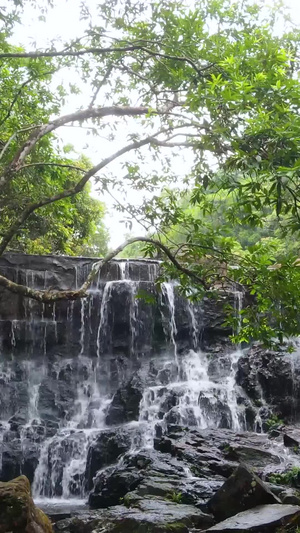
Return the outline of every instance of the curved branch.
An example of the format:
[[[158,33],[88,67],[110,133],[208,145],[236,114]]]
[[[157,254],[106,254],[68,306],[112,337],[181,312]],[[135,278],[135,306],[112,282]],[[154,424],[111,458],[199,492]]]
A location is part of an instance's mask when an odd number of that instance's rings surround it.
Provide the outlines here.
[[[44,198],[39,201],[29,204],[11,226],[3,237],[0,246],[0,255],[2,255],[11,240],[19,229],[33,212],[38,209],[45,206],[65,198],[70,197],[82,191],[87,182],[98,172],[110,163],[126,153],[132,150],[140,148],[145,145],[154,143],[156,136],[166,131],[167,130],[160,130],[155,134],[138,141],[132,143],[124,147],[110,156],[101,161],[99,164],[93,167],[85,173],[75,186],[70,189],[65,190],[52,196]],[[17,169],[26,168],[25,165]]]
[[[120,107],[112,106],[110,107],[104,107],[90,108],[60,117],[48,123],[36,128],[29,137],[15,156],[11,163],[5,169],[0,179],[0,191],[13,177],[15,172],[19,170],[27,156],[32,150],[38,141],[44,136],[50,133],[56,129],[70,122],[79,121],[83,121],[92,118],[102,118],[108,116],[139,116],[149,113],[149,107]]]
[[[84,169],[75,165],[70,164],[66,164],[51,162],[34,162],[36,163],[31,163],[22,165],[18,170],[19,171],[23,170],[27,168],[43,166],[50,166],[61,167],[82,172],[86,172],[86,169]]]
[[[102,259],[93,264],[91,271],[86,280],[78,290],[39,290],[13,282],[1,275],[0,276],[0,286],[7,289],[11,292],[34,299],[40,302],[48,303],[66,299],[67,300],[76,300],[84,297],[88,295],[88,291],[93,281],[101,270],[103,266],[113,259],[125,248],[129,245],[135,242],[146,242],[152,244],[163,251],[166,256],[174,265],[178,270],[194,280],[198,284],[207,289],[206,282],[192,271],[181,265],[176,258],[166,246],[157,240],[146,237],[134,237],[129,239],[109,253]]]

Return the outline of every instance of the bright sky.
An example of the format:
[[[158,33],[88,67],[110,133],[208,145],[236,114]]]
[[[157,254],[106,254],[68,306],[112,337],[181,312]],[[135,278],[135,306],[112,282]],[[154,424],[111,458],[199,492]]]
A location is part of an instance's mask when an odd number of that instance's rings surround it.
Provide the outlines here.
[[[54,39],[63,43],[71,39],[82,35],[83,31],[82,22],[79,21],[80,4],[82,0],[54,0],[55,7],[47,12],[46,23],[37,20],[39,13],[35,10],[30,8],[25,11],[25,17],[22,17],[22,25],[15,34],[15,44],[22,44],[32,51],[37,47],[41,49]],[[83,128],[63,128],[61,133],[64,143],[73,143],[78,154],[83,153],[89,157],[95,165],[110,153],[114,152],[126,143],[126,132],[119,134],[113,148],[105,139],[88,135],[88,131]],[[124,235],[127,231],[124,224],[120,223],[121,215],[112,211],[112,200],[106,197],[104,199],[109,209],[109,214],[106,221],[111,237],[111,245],[115,246],[122,242]],[[71,98],[64,109],[65,113],[73,111],[80,106],[88,106],[91,95],[86,93],[86,87],[83,93],[78,97]],[[300,0],[285,0],[285,4],[290,8],[292,17],[295,23],[300,25]],[[176,168],[183,174],[186,170],[188,162],[184,154],[181,161],[176,160]],[[94,16],[93,22],[96,22],[96,0],[86,0]],[[131,193],[130,201],[139,203],[142,197],[140,193]],[[132,233],[143,234],[143,229],[134,224]],[[66,76],[64,72],[57,75],[57,85]],[[115,173],[120,173],[120,168],[116,164],[112,169]],[[271,1],[265,1],[267,6]],[[57,46],[59,49],[59,42],[57,42]],[[103,200],[103,196],[99,198]]]

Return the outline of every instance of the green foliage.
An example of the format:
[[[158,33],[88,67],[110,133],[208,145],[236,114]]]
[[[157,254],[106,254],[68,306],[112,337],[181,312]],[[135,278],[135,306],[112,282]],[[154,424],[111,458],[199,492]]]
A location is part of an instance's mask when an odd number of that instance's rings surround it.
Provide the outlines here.
[[[132,502],[131,501],[130,495],[128,492],[125,496],[120,498],[120,504],[123,504],[126,508],[130,508]]]
[[[51,116],[58,114],[61,110],[62,96],[51,88],[53,73],[62,66],[59,62],[50,58],[37,60],[15,58],[1,59],[0,70],[1,83],[0,88],[0,174],[4,170],[36,125],[48,122]],[[90,197],[90,186],[88,185],[80,193],[47,205],[34,211],[15,232],[7,247],[14,250],[40,254],[51,253],[62,253],[72,255],[83,253],[90,254],[95,251],[96,255],[105,254],[107,250],[108,234],[103,222],[105,208],[104,203]],[[4,235],[7,230],[27,207],[71,187],[78,182],[79,177],[91,166],[90,160],[82,156],[75,160],[67,157],[57,147],[57,141],[52,134],[42,138],[28,157],[26,163],[3,189],[0,198],[1,217],[0,222],[0,234]],[[11,46],[5,39],[0,42],[0,52],[16,52],[21,50]]]
[[[161,527],[166,533],[185,533],[186,531],[186,526],[184,523],[178,522],[174,522],[176,523],[168,523]]]
[[[230,454],[234,453],[234,448],[228,443],[226,443],[222,446],[222,450],[225,455],[232,455]]]
[[[266,425],[268,429],[268,431],[270,431],[274,430],[283,425],[284,425],[284,421],[277,416],[279,415],[274,414],[267,420],[266,421]]]
[[[298,487],[300,484],[299,482],[300,478],[300,468],[298,467],[292,467],[292,469],[286,472],[282,473],[275,473],[270,476],[269,478],[269,482],[281,485],[287,485],[294,486]]]
[[[136,297],[137,299],[141,299],[142,300],[146,303],[152,305],[156,303],[156,299],[154,295],[147,291],[142,289],[141,289],[137,292]]]
[[[173,502],[174,503],[178,503],[178,504],[182,503],[182,493],[180,492],[173,491],[167,495],[167,499]]]
[[[293,452],[298,455],[299,455],[300,452],[299,445],[295,445],[293,448]]]

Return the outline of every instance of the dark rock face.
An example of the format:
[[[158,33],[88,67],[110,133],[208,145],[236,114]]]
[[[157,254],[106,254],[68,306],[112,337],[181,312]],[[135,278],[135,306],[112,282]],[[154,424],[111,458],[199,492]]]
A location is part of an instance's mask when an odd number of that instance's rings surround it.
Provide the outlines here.
[[[123,458],[122,463],[99,473],[94,480],[94,489],[90,495],[90,503],[95,509],[111,505],[116,505],[124,495],[132,499],[144,497],[168,498],[180,494],[180,503],[193,504],[207,512],[213,512],[218,519],[224,519],[220,509],[224,503],[225,511],[230,512],[230,508],[237,512],[247,507],[247,501],[251,507],[262,501],[267,503],[280,501],[260,480],[254,473],[239,465],[247,460],[246,454],[235,454],[235,447],[248,450],[249,464],[261,475],[266,467],[273,461],[275,471],[278,466],[279,458],[268,451],[270,444],[267,435],[249,434],[240,434],[236,443],[236,434],[230,430],[194,430],[184,431],[180,428],[172,426],[164,436],[155,439],[155,450],[144,450],[137,452],[127,452]],[[229,505],[228,498],[236,503]],[[251,485],[255,480],[255,491]],[[187,470],[192,474],[187,478]]]
[[[280,494],[279,494],[281,502],[284,504],[295,505],[300,505],[300,501],[299,492],[294,489],[290,488],[283,490]]]
[[[281,503],[280,501],[264,484],[258,477],[245,466],[240,465],[207,504],[218,521],[223,520],[238,513],[257,506],[256,505]]]
[[[296,417],[300,407],[300,387],[296,384],[299,382],[300,370],[298,365],[294,366],[295,354],[290,354],[278,353],[266,350],[257,346],[250,349],[245,356],[239,359],[236,379],[238,384],[245,390],[249,397],[259,406],[263,397],[264,401],[268,405],[268,409],[261,409],[262,418],[267,420],[273,412],[285,420],[290,420]]]
[[[46,351],[49,355],[59,349],[60,353],[67,354],[81,348],[80,344],[84,340],[90,355],[97,355],[99,348],[105,353],[128,357],[134,353],[151,353],[153,349],[158,349],[170,336],[168,329],[170,317],[165,294],[159,295],[154,290],[153,282],[159,273],[159,262],[149,260],[138,260],[129,262],[113,261],[101,270],[101,280],[93,282],[91,295],[86,302],[76,301],[72,303],[64,301],[43,305],[37,302],[24,299],[5,290],[0,289],[0,332],[3,350],[33,354],[35,350]],[[0,258],[0,272],[13,281],[40,289],[66,289],[80,286],[88,274],[95,259],[54,256],[38,256],[9,253]],[[195,310],[197,323],[201,324],[201,335],[208,339],[225,338],[230,331],[221,326],[224,320],[222,298],[218,300],[205,299],[201,308]],[[190,313],[186,302],[176,294],[175,302],[177,331],[175,336],[180,352],[192,347]],[[139,316],[138,325],[140,332],[136,339],[132,339],[130,309],[134,301],[134,291],[135,287],[153,296],[154,302],[145,302],[142,298],[135,302]],[[98,334],[101,306],[105,284],[114,280],[119,281],[108,287],[107,312],[110,319],[100,340]],[[83,312],[89,315],[90,327],[86,330],[84,339],[81,334]],[[29,329],[27,321],[32,322]],[[64,327],[68,320],[68,329]]]
[[[97,477],[95,481],[94,491],[89,495],[89,504],[92,509],[104,508],[119,504],[122,500],[121,499],[129,492],[134,490],[139,484],[142,478],[137,472],[125,471],[119,471],[117,470],[110,473],[108,469]]]
[[[282,431],[283,433],[283,439],[284,445],[288,448],[292,448],[296,450],[296,452],[300,445],[300,429],[292,427],[289,427],[285,426]]]
[[[278,467],[278,457],[270,452],[270,440],[266,434],[246,433],[237,433],[226,429],[208,430],[184,429],[179,426],[170,425],[166,430],[165,436],[156,437],[155,444],[156,450],[150,449],[126,452],[119,463],[110,466],[97,473],[94,479],[94,487],[89,497],[90,506],[97,510],[61,521],[56,524],[56,531],[63,531],[69,533],[94,531],[98,533],[105,531],[117,533],[120,527],[140,533],[145,531],[152,533],[162,533],[172,531],[172,526],[177,531],[187,532],[192,529],[208,529],[215,521],[262,502],[272,503],[275,510],[274,514],[263,515],[259,523],[255,518],[251,524],[246,519],[238,532],[246,531],[250,524],[254,531],[274,532],[278,524],[278,516],[288,523],[291,517],[299,518],[297,513],[288,513],[286,505],[279,504],[283,514],[280,515],[278,505],[280,501],[264,482],[246,466],[240,463],[248,460],[257,474],[263,476],[266,468],[268,472],[272,461],[275,472]],[[232,522],[226,531],[235,530]],[[281,486],[275,486],[279,493],[283,491]],[[244,513],[236,514],[237,521]],[[283,494],[283,498],[293,496],[290,494]],[[223,521],[219,526],[223,528]]]
[[[88,490],[91,490],[93,486],[93,479],[99,470],[106,466],[108,466],[117,462],[118,458],[130,449],[134,435],[132,431],[126,431],[126,429],[118,429],[114,430],[105,430],[101,432],[94,443],[90,447],[88,452],[86,474],[87,486]]]
[[[124,387],[119,388],[113,397],[112,401],[109,406],[106,418],[106,425],[115,425],[128,422],[139,419],[139,409],[141,398],[142,400],[144,386],[139,377],[135,375]]]

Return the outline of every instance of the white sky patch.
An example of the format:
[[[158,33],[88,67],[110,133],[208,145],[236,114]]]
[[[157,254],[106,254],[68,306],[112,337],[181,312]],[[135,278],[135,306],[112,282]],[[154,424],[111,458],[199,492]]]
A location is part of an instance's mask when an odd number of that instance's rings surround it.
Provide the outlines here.
[[[39,20],[40,13],[33,8],[26,8],[21,24],[17,28],[14,35],[14,44],[25,46],[29,50],[49,48],[50,43],[55,41],[55,49],[62,49],[65,43],[71,39],[75,39],[82,36],[87,26],[87,21],[80,21],[80,8],[81,0],[55,0],[54,8],[49,10],[46,16],[46,21]],[[112,143],[102,136],[92,136],[88,127],[88,123],[61,128],[58,132],[64,144],[73,144],[77,155],[83,154],[90,158],[93,164],[97,164],[110,153],[115,152],[123,146],[128,143],[127,134],[136,130],[134,118],[132,122],[128,121],[129,128],[118,132],[115,139]],[[88,83],[82,83],[75,72],[63,70],[54,76],[54,88],[61,83],[75,83],[81,87],[82,91],[80,95],[71,95],[63,108],[63,113],[70,113],[81,107],[88,107],[92,93]],[[93,196],[105,201],[109,212],[106,218],[106,223],[109,229],[111,238],[111,246],[115,246],[124,240],[124,234],[129,231],[120,221],[124,216],[113,210],[113,200],[108,196],[97,193],[97,186],[93,185]],[[189,171],[191,160],[186,150],[182,150],[178,155],[173,169],[178,175],[178,181]],[[300,0],[284,0],[290,11],[293,22],[300,25]],[[93,0],[86,0],[93,17],[93,23],[101,26],[101,20],[97,15],[97,2]],[[144,195],[141,191],[130,191],[126,200],[137,205],[141,203]],[[108,166],[107,171],[113,173],[120,178],[125,173],[120,163],[116,162]],[[133,222],[132,233],[136,235],[145,233],[145,229]],[[105,105],[104,101],[97,101],[97,105]],[[122,158],[122,163],[132,157]],[[272,5],[272,2],[266,1],[266,5]],[[146,153],[149,148],[145,147],[143,149]],[[138,106],[144,102],[137,102]],[[120,195],[118,200],[123,201]],[[150,168],[152,163],[149,158]]]

